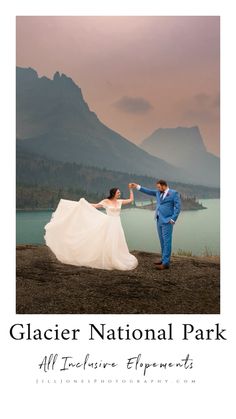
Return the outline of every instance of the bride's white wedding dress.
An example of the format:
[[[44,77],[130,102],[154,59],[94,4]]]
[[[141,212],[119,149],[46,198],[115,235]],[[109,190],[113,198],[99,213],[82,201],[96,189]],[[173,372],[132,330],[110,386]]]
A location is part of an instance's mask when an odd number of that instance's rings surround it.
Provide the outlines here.
[[[104,200],[99,203],[106,209],[106,214],[98,210],[82,197],[79,201],[61,199],[55,211],[52,215],[50,222],[44,226],[46,232],[44,236],[47,245],[61,262],[68,264],[79,266],[83,266],[110,270],[114,269],[123,270],[132,270],[138,265],[138,261],[136,257],[130,253],[126,241],[120,218],[120,213],[122,204],[122,200],[118,200],[118,207],[116,208],[108,203]]]

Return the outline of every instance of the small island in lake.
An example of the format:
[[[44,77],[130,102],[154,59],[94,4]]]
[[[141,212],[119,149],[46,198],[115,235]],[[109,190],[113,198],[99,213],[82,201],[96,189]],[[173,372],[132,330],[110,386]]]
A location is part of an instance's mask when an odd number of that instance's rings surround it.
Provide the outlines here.
[[[197,197],[185,197],[181,196],[182,207],[182,211],[199,210],[206,209],[208,208],[204,206],[195,198]],[[135,205],[136,208],[152,210],[154,211],[156,206],[156,200],[152,199],[154,200],[149,201],[145,201],[147,202],[146,204],[144,200],[141,204]]]

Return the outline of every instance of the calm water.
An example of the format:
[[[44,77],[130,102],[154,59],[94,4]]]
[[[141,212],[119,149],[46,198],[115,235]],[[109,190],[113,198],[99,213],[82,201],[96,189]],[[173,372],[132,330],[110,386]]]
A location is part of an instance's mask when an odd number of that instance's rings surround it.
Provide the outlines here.
[[[207,208],[206,210],[192,211],[185,211],[181,213],[174,228],[173,243],[173,251],[176,252],[180,249],[187,251],[191,251],[197,255],[203,254],[206,248],[214,254],[220,254],[220,199],[200,200]],[[160,252],[159,242],[157,237],[153,211],[138,209],[122,209],[121,218],[129,248],[131,250],[143,250],[153,252]],[[51,219],[51,211],[17,211],[16,218],[16,238],[17,244],[40,244],[44,243],[44,225]]]

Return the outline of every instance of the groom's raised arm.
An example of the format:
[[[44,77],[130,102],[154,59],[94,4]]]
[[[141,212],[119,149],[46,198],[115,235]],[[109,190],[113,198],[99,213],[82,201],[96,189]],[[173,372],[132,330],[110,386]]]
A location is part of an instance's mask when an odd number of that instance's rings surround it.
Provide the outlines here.
[[[142,186],[138,184],[136,185],[136,189],[148,195],[155,196],[156,196],[157,192],[157,190],[147,188]]]

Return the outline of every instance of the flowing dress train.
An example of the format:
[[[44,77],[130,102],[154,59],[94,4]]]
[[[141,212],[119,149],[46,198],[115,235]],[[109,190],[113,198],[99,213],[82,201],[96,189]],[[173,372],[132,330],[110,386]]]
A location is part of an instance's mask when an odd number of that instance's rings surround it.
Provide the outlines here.
[[[129,252],[120,218],[120,213],[122,204],[122,200],[118,200],[118,206],[114,207],[104,200],[99,203],[105,208],[106,214],[94,208],[86,199],[82,198],[78,201],[61,199],[49,222],[45,226],[45,234],[44,236],[46,244],[61,262],[67,264],[97,268],[110,270],[114,269],[123,270],[132,270],[138,265],[138,261],[136,257]]]

